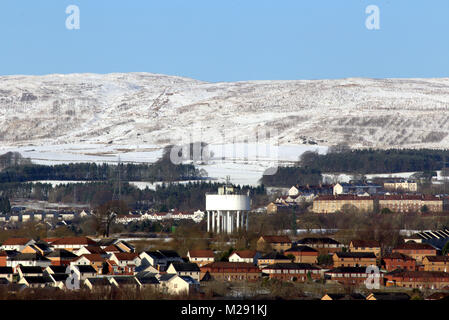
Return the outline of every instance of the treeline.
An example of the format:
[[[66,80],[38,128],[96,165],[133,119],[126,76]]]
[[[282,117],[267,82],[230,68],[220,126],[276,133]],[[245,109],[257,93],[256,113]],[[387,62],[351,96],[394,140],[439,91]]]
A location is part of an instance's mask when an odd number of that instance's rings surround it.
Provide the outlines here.
[[[7,183],[46,180],[69,180],[92,181],[101,181],[118,180],[119,176],[122,181],[147,181],[151,182],[158,181],[170,181],[195,180],[207,176],[207,172],[196,169],[193,164],[173,164],[167,156],[165,156],[153,164],[134,164],[130,163],[117,165],[89,163],[75,163],[55,165],[40,165],[31,163],[12,165],[0,171],[0,183]]]
[[[0,184],[0,192],[10,198],[16,198],[40,200],[58,203],[81,204],[85,204],[94,208],[110,201],[114,198],[119,198],[125,202],[130,209],[139,210],[146,210],[151,208],[159,211],[166,212],[170,209],[175,208],[182,210],[189,210],[198,209],[205,210],[205,194],[217,192],[218,187],[222,185],[218,183],[204,182],[190,182],[185,184],[169,183],[159,186],[154,190],[147,188],[142,190],[126,182],[122,182],[119,189],[116,182],[110,181],[105,182],[72,183],[55,186],[45,183],[20,183]],[[254,203],[265,203],[267,195],[264,186],[253,187],[247,186],[237,186],[236,189],[245,192],[249,191]]]
[[[332,149],[326,154],[319,154],[315,152],[305,152],[301,157],[298,165],[305,168],[319,170],[323,172],[355,173],[364,174],[389,173],[440,170],[444,167],[445,156],[449,162],[449,150],[413,149],[398,149],[380,150],[374,149],[358,150],[342,149],[338,150]]]

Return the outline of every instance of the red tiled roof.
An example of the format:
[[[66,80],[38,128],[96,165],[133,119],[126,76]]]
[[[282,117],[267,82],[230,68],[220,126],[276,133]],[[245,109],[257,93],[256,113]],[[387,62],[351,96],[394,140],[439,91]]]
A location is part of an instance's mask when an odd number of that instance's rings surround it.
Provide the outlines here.
[[[239,251],[232,252],[234,253],[232,254],[236,254],[241,258],[245,259],[254,258],[255,254],[256,256],[257,251],[253,250],[243,250]]]
[[[428,244],[424,243],[420,243],[408,242],[409,243],[405,243],[394,248],[393,250],[436,250],[435,248]]]
[[[214,258],[214,254],[212,250],[193,250],[189,251],[189,257],[206,258]]]
[[[262,237],[266,242],[271,243],[291,243],[291,241],[289,237],[287,236],[269,235],[264,235],[266,236],[262,236]]]
[[[408,256],[398,252],[394,252],[392,253],[387,254],[382,258],[385,259],[392,259],[409,260],[416,260]]]
[[[87,237],[63,237],[65,238],[60,238],[56,240],[51,243],[53,246],[56,245],[86,245],[84,246],[92,245],[96,245],[97,243],[93,240]]]
[[[352,243],[354,247],[361,247],[376,248],[380,248],[380,243],[376,241],[372,240],[352,240],[351,243]]]
[[[137,256],[138,258],[138,253],[131,253],[125,252],[121,252],[119,253],[114,253],[118,260],[134,260]]]
[[[122,250],[120,250],[117,246],[113,245],[111,245],[107,246],[104,250],[106,252],[122,252]]]
[[[8,238],[8,239],[4,241],[3,245],[24,245],[28,243],[28,242],[32,240],[33,239],[27,238]]]

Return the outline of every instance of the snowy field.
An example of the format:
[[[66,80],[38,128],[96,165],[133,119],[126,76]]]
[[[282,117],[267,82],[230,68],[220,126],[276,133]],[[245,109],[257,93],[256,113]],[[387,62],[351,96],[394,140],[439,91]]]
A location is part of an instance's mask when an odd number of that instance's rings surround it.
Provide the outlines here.
[[[223,182],[228,175],[233,184],[257,186],[265,170],[282,165],[289,165],[298,160],[302,153],[306,151],[315,151],[322,154],[327,152],[327,146],[305,145],[272,146],[265,144],[238,144],[225,144],[209,145],[208,158],[204,164],[196,165],[200,169],[206,169],[209,177],[212,181]],[[141,145],[137,146],[100,144],[62,144],[58,145],[17,147],[0,147],[0,154],[12,151],[19,152],[23,156],[31,159],[34,163],[48,165],[68,163],[92,162],[116,164],[119,160],[124,163],[152,163],[158,160],[162,155],[163,148],[153,145]],[[155,184],[140,182],[132,182],[139,188],[155,188]],[[65,183],[74,183],[78,181],[50,181],[55,185]]]

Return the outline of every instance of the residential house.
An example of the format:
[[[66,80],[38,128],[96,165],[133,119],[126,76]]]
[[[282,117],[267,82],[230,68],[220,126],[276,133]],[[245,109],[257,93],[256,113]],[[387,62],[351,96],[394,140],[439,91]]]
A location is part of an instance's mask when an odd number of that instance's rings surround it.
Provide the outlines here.
[[[79,258],[77,255],[70,251],[63,249],[57,249],[46,255],[46,258],[50,260],[52,265],[57,266],[65,266],[69,265],[75,260]]]
[[[449,272],[449,256],[425,256],[422,261],[424,266],[424,271],[438,271]]]
[[[104,269],[106,263],[106,259],[102,256],[99,254],[83,254],[78,258],[72,261],[70,265],[89,265],[93,267],[96,271],[99,274],[103,274],[103,267]]]
[[[261,270],[263,274],[267,274],[271,278],[277,279],[285,281],[299,281],[304,282],[308,280],[314,280],[321,279],[320,268],[311,265],[306,263],[276,263],[267,266]]]
[[[93,240],[87,237],[63,237],[65,238],[60,238],[55,240],[50,243],[54,248],[55,249],[64,249],[69,251],[74,252],[82,248],[83,247],[88,246],[97,245],[96,241]]]
[[[258,260],[261,256],[261,253],[254,250],[237,250],[239,251],[234,251],[229,257],[229,262],[240,262],[251,263],[256,265],[258,264]]]
[[[214,262],[204,266],[200,268],[201,270],[201,274],[200,276],[202,280],[204,276],[207,272],[211,278],[220,281],[241,281],[245,280],[252,281],[257,280],[260,276],[261,272],[259,268],[253,264],[249,263],[237,262]]]
[[[44,274],[44,270],[42,267],[32,266],[25,266],[19,265],[16,269],[17,273],[19,274],[19,278],[21,278],[25,276],[43,276]]]
[[[141,259],[137,253],[122,252],[120,253],[114,253],[110,256],[109,260],[116,262],[122,275],[134,275],[135,273],[135,268],[141,264]]]
[[[370,212],[374,211],[375,205],[375,198],[371,196],[347,194],[340,194],[338,195],[323,195],[319,196],[313,200],[312,212],[317,213],[332,213],[344,211],[353,211]]]
[[[36,243],[33,239],[29,238],[8,238],[8,239],[4,241],[2,245],[0,247],[1,250],[15,250],[19,252],[20,252],[26,247],[29,245]]]
[[[196,281],[200,281],[200,273],[201,271],[199,267],[196,263],[182,263],[176,262],[178,263],[171,263],[166,272],[168,274],[176,274],[180,276],[189,276],[196,280]]]
[[[392,286],[412,288],[425,289],[441,289],[449,286],[449,273],[438,271],[392,271],[392,272],[385,274],[386,286]]]
[[[318,251],[320,256],[321,255],[329,254],[333,254],[336,252],[341,252],[345,246],[339,242],[331,238],[325,237],[318,237],[314,238],[312,237],[308,237],[300,240],[296,242],[296,245],[304,245],[312,248]]]
[[[370,195],[379,193],[382,190],[382,186],[369,182],[353,181],[355,182],[345,183],[338,183],[334,185],[333,190],[333,195],[352,194],[368,193]]]
[[[51,261],[45,257],[37,253],[20,253],[15,256],[9,258],[6,265],[15,268],[19,266],[19,265],[26,266],[38,266],[44,268],[50,265],[51,265]]]
[[[264,252],[273,250],[278,252],[282,252],[291,248],[292,244],[292,243],[291,239],[287,236],[281,235],[264,235],[266,236],[261,236],[257,242],[257,250],[260,251]]]
[[[302,245],[294,245],[293,247],[285,251],[284,254],[287,256],[291,255],[294,256],[294,262],[297,263],[301,263],[316,264],[319,253],[318,250],[312,248],[308,246]]]
[[[92,278],[88,278],[83,281],[83,285],[91,290],[107,290],[107,291],[111,290],[113,286],[114,286],[109,278],[105,277],[90,277]]]
[[[212,250],[189,250],[187,254],[187,256],[190,262],[195,263],[200,267],[209,263],[214,262],[214,254]]]
[[[108,253],[102,248],[99,246],[98,246],[91,245],[80,248],[80,249],[73,252],[74,253],[78,256],[80,256],[84,254],[98,254],[105,258],[109,257],[108,256]]]
[[[371,252],[337,252],[332,256],[333,260],[333,267],[367,267],[372,265],[376,265],[376,256]]]
[[[366,267],[337,267],[332,269],[325,272],[325,277],[333,281],[340,283],[344,285],[360,285],[366,283],[368,276],[370,276],[370,273],[366,273],[367,269]],[[379,284],[383,283],[382,277],[382,273],[378,273],[380,274],[373,276],[378,278]],[[374,282],[376,279],[374,277]]]
[[[381,247],[379,242],[371,240],[352,240],[350,243],[349,248],[349,252],[372,252],[378,258],[380,258],[381,254]]]
[[[269,265],[279,263],[291,263],[292,259],[289,258],[284,255],[277,252],[272,252],[261,256],[258,260],[258,264],[259,268],[263,268]]]
[[[134,289],[139,289],[143,286],[135,276],[125,275],[115,275],[109,277],[112,284],[121,289],[131,289],[136,290]]]
[[[93,266],[89,265],[71,265],[70,267],[71,271],[76,274],[78,279],[83,283],[85,279],[95,277],[98,275],[97,271]]]
[[[139,256],[141,260],[141,265],[144,266],[152,266],[158,270],[164,271],[168,267],[168,263],[167,259],[164,255],[157,251],[144,251],[139,254]]]
[[[436,256],[437,254],[437,250],[432,246],[428,244],[424,243],[419,243],[407,242],[392,249],[392,252],[398,252],[406,255],[411,257],[417,261],[418,263],[422,263],[424,257],[429,256]]]
[[[56,284],[50,276],[26,276],[21,278],[18,282],[18,284],[22,284],[29,288],[39,288],[52,287]]]
[[[416,264],[416,260],[408,256],[398,252],[392,252],[394,253],[387,254],[382,257],[381,264],[383,268],[388,271],[392,271],[400,269],[405,270],[411,271],[415,271],[417,267]]]
[[[186,276],[179,276],[176,274],[164,274],[160,275],[158,279],[160,288],[163,293],[174,295],[184,294],[188,294],[199,291],[199,282],[190,277]]]

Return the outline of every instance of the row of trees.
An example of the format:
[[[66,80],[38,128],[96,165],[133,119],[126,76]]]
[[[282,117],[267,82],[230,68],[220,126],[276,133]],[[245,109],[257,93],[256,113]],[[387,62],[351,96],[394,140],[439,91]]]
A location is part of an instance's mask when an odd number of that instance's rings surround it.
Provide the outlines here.
[[[320,170],[324,172],[358,173],[365,174],[405,172],[442,170],[445,166],[445,156],[449,161],[449,150],[413,149],[395,149],[383,150],[375,149],[353,150],[346,148],[331,148],[327,154],[319,154],[316,152],[305,152],[300,158],[298,165],[306,168]]]

